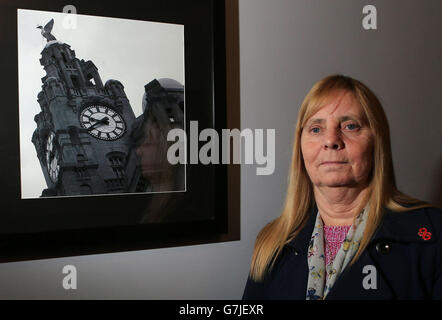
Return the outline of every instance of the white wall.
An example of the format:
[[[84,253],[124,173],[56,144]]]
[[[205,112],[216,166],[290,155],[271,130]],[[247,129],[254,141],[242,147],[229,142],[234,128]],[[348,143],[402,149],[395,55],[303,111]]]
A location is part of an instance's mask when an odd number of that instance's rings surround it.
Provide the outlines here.
[[[377,93],[384,105],[391,127],[394,160],[398,184],[402,190],[422,199],[440,203],[442,146],[442,131],[440,123],[442,116],[442,50],[441,37],[442,23],[439,16],[442,8],[440,0],[339,0],[240,0],[241,128],[276,128],[276,170],[272,176],[256,176],[254,166],[243,166],[241,174],[241,241],[185,247],[12,263],[0,264],[0,298],[185,299],[239,299],[242,295],[255,236],[263,225],[278,215],[284,198],[295,121],[299,105],[314,82],[331,73],[341,73],[360,79]],[[362,7],[367,4],[374,4],[378,11],[378,31],[366,31],[362,29]],[[61,286],[63,265],[74,264],[78,271],[78,290],[65,291]]]

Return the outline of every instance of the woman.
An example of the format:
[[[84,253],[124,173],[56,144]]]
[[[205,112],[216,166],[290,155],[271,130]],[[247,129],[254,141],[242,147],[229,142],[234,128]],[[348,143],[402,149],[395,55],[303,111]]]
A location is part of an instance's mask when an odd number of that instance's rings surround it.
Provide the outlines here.
[[[442,298],[442,248],[440,236],[442,223],[442,211],[429,205],[405,195],[396,189],[391,152],[388,123],[381,104],[374,94],[363,83],[348,77],[334,74],[315,84],[306,97],[299,111],[295,135],[287,195],[281,216],[264,227],[257,237],[249,275],[243,299],[405,299]]]

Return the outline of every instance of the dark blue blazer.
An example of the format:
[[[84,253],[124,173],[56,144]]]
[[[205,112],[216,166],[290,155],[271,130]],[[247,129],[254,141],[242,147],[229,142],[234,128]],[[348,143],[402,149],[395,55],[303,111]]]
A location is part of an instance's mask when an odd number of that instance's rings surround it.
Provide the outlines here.
[[[442,222],[442,210],[433,207],[414,210],[401,213],[386,210],[382,221],[371,241],[360,257],[354,264],[343,271],[327,296],[325,300],[340,299],[442,299],[442,242],[441,238]],[[272,270],[268,273],[263,282],[256,282],[248,278],[242,299],[296,299],[305,300],[308,275],[307,252],[316,217],[317,209],[315,205],[306,224],[294,240],[285,245]],[[372,286],[367,289],[366,282],[364,289],[363,281],[366,276],[375,277],[376,289],[371,281]],[[364,266],[373,266],[369,272]]]

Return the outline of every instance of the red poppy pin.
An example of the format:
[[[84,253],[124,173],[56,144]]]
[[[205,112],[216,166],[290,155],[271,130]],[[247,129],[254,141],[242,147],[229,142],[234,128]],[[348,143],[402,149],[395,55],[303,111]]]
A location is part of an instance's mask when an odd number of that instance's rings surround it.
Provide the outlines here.
[[[423,227],[419,229],[418,235],[424,240],[430,240],[432,235],[430,231],[429,233],[425,227]]]

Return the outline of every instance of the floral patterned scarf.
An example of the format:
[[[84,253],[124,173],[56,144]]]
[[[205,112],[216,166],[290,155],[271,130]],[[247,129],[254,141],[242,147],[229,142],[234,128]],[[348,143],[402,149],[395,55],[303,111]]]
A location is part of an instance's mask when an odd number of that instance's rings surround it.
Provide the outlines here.
[[[315,224],[308,250],[308,263],[309,273],[306,297],[307,300],[315,300],[324,299],[330,291],[339,276],[352,259],[359,247],[365,228],[368,211],[368,204],[355,220],[353,224],[350,228],[344,241],[334,259],[329,265],[325,265],[323,222],[319,213],[317,215]],[[324,275],[327,271],[327,277]]]

